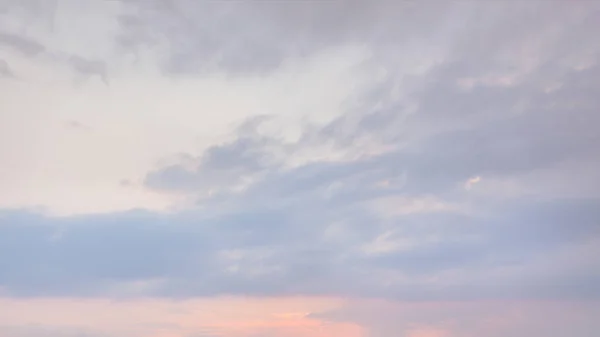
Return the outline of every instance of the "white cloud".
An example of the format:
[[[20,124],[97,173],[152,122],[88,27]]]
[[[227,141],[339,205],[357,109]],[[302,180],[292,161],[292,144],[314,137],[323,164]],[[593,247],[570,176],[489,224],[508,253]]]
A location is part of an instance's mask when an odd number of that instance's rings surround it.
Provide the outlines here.
[[[0,121],[3,132],[0,153],[10,165],[5,166],[1,179],[5,187],[0,195],[0,204],[6,207],[25,207],[42,206],[52,213],[67,214],[111,211],[140,207],[161,210],[173,204],[174,200],[145,191],[138,187],[123,188],[118,181],[140,179],[147,170],[172,153],[195,152],[228,137],[233,128],[246,118],[266,114],[275,116],[274,123],[262,133],[289,139],[297,138],[299,123],[306,122],[321,125],[341,114],[346,99],[359,89],[364,77],[354,66],[364,58],[364,48],[346,48],[326,51],[302,62],[291,60],[275,73],[259,78],[229,78],[218,73],[200,78],[168,78],[155,71],[146,71],[134,65],[109,72],[109,86],[93,78],[77,83],[65,65],[47,57],[31,59],[8,52],[7,58],[18,79],[0,82],[2,99]],[[75,132],[64,126],[70,121],[89,126],[89,132]]]
[[[476,176],[466,180],[468,181],[465,183],[464,187],[466,190],[470,190],[474,185],[479,183],[481,181],[481,177],[480,176]]]

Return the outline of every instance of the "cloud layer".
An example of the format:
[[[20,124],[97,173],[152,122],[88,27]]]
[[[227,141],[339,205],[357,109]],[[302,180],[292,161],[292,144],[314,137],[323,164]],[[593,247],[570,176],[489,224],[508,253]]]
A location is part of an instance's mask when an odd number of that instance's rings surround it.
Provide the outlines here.
[[[391,1],[282,2],[100,1],[83,6],[76,1],[0,1],[0,218],[0,295],[19,301],[24,298],[201,298],[217,296],[304,296],[354,299],[405,312],[400,303],[487,303],[491,301],[555,301],[559,303],[596,303],[600,294],[600,131],[600,41],[591,33],[599,29],[600,6],[592,2],[462,3],[415,3]],[[389,336],[396,323],[369,318],[378,314],[358,310],[359,302],[320,313],[317,318],[370,325],[371,336]],[[443,336],[457,325],[428,321],[419,326],[402,325],[405,336]]]

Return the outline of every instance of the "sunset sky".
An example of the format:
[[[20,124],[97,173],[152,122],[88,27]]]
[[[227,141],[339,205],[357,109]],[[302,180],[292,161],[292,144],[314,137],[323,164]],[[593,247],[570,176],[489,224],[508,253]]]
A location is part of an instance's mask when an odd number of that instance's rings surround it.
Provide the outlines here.
[[[600,1],[371,1],[313,0],[232,1],[168,0],[0,0],[0,337],[599,337],[600,325]]]

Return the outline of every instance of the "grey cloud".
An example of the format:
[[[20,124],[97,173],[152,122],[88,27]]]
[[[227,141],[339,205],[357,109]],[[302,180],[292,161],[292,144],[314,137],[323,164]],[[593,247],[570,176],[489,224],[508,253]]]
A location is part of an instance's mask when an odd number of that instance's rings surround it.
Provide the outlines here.
[[[408,57],[420,59],[443,57],[467,60],[481,69],[494,70],[507,58],[506,49],[523,54],[529,49],[538,48],[536,57],[546,58],[541,52],[565,58],[572,56],[569,50],[582,49],[590,53],[598,52],[598,43],[586,32],[594,29],[594,14],[599,7],[590,3],[567,6],[559,3],[547,4],[541,1],[531,1],[524,4],[472,4],[439,2],[423,4],[386,0],[365,2],[353,0],[328,2],[199,2],[191,0],[160,1],[152,0],[121,0],[116,2],[122,4],[120,15],[115,18],[120,28],[115,42],[123,53],[137,52],[147,48],[160,48],[163,70],[170,75],[185,74],[202,74],[207,72],[224,71],[234,74],[249,74],[266,73],[276,69],[288,58],[304,57],[320,50],[349,44],[366,45],[375,52],[373,58],[379,61],[403,62]],[[29,12],[53,16],[53,4],[34,2],[27,6]],[[578,34],[578,41],[585,40],[587,46],[575,45],[571,34]],[[558,26],[570,28],[569,34],[555,31]],[[518,63],[531,55],[522,55],[511,60]],[[541,37],[545,42],[534,44],[535,39]],[[33,14],[28,20],[41,20]],[[544,45],[548,39],[555,41],[548,46]],[[10,6],[18,6],[20,2],[12,1]]]
[[[464,182],[471,177],[515,179],[544,170],[561,170],[560,165],[569,162],[577,167],[598,158],[598,42],[590,38],[587,48],[573,43],[585,28],[595,27],[593,3],[573,10],[534,3],[519,7],[457,4],[401,8],[400,2],[256,3],[201,3],[193,1],[129,1],[131,12],[120,17],[122,47],[128,50],[164,42],[172,51],[164,59],[166,71],[192,73],[213,67],[239,73],[272,71],[284,58],[350,42],[372,41],[374,57],[364,67],[381,66],[389,75],[358,99],[358,105],[328,125],[308,128],[298,142],[291,144],[258,134],[257,127],[264,119],[252,120],[239,127],[237,138],[147,174],[144,184],[154,190],[184,193],[198,199],[199,210],[168,215],[139,212],[54,219],[21,211],[9,212],[0,217],[0,286],[13,295],[88,295],[109,294],[121,285],[147,281],[149,286],[139,291],[156,296],[319,294],[416,299],[525,298],[598,298],[596,262],[578,248],[598,239],[599,194],[593,193],[575,198],[550,193],[536,199],[528,195],[492,198],[463,191]],[[364,138],[392,149],[382,154],[337,162],[318,161],[290,169],[283,165],[288,156],[326,144],[342,150],[352,150]],[[468,208],[384,217],[364,205],[383,197],[421,198],[430,196]],[[542,257],[564,253],[578,260],[591,260],[584,268],[562,260],[544,270],[545,282],[526,271],[537,269]],[[71,66],[85,75],[106,76],[103,62],[71,57]],[[407,246],[368,255],[363,249],[386,233],[391,241],[407,242]],[[400,58],[405,43],[419,52]],[[580,68],[578,56],[591,58],[591,66]],[[422,71],[409,71],[423,59],[427,65]],[[562,85],[548,94],[545,87],[555,82]],[[536,185],[552,185],[551,179],[538,179]],[[396,88],[401,87],[403,98],[394,99]],[[473,82],[470,89],[460,88],[464,80]],[[429,51],[426,47],[440,43],[440,50]],[[497,79],[510,76],[510,84]],[[538,36],[541,44],[529,44]]]
[[[165,3],[160,2],[130,1],[131,14],[124,14],[120,19],[122,31],[118,39],[124,49],[136,51],[138,47],[166,44],[170,54],[162,61],[165,71],[176,74],[217,70],[213,68],[223,66],[244,71],[245,64],[255,62],[251,66],[258,69],[274,67],[280,62],[277,44],[266,44],[270,36],[269,27],[246,29],[240,26],[245,20],[242,12],[232,10],[232,4],[202,3],[187,1],[180,1]]]
[[[441,272],[453,270],[466,270],[477,271],[492,270],[497,267],[520,268],[531,268],[537,258],[571,246],[595,242],[600,234],[598,200],[576,201],[563,200],[549,203],[504,206],[493,211],[494,218],[483,218],[443,213],[424,215],[410,215],[399,218],[390,227],[395,233],[389,239],[409,239],[409,243],[415,243],[418,248],[409,248],[372,257],[357,258],[355,263],[363,262],[370,267],[376,266],[401,270],[409,275],[436,275]],[[552,275],[545,275],[553,280],[551,284],[559,279],[566,284],[595,280],[598,276],[594,270],[582,271],[586,276],[577,280],[562,277],[557,268]],[[497,291],[504,287],[508,295],[516,290],[507,286],[502,278],[495,280],[487,280],[488,284],[474,284],[478,281],[473,277],[471,286],[479,286]],[[535,282],[542,292],[545,280],[541,279],[536,281],[532,279],[525,282]],[[582,286],[578,291],[582,293],[595,292]],[[580,255],[576,257],[584,260],[591,257]]]
[[[322,49],[350,43],[388,42],[409,39],[409,35],[426,35],[435,19],[441,16],[446,5],[416,7],[408,3],[391,1],[377,1],[367,3],[360,1],[310,2],[263,2],[201,3],[183,0],[166,3],[154,1],[122,1],[130,8],[119,20],[122,29],[119,39],[124,50],[136,50],[141,47],[154,46],[164,43],[169,48],[169,54],[164,61],[164,69],[171,74],[198,73],[221,70],[236,74],[264,73],[274,70],[288,57],[303,57]],[[413,24],[425,31],[410,29]]]
[[[160,190],[182,190],[201,191],[205,192],[217,187],[233,187],[237,184],[242,183],[244,179],[251,178],[277,165],[277,160],[273,154],[273,148],[281,148],[283,145],[274,140],[258,135],[255,131],[258,124],[252,119],[238,127],[240,137],[230,142],[212,146],[205,151],[200,157],[187,157],[185,166],[176,164],[149,173],[145,179],[145,185]]]
[[[529,83],[520,84],[510,88],[477,86],[468,92],[457,88],[456,79],[469,68],[448,74],[446,69],[456,67],[451,65],[433,70],[428,76],[439,79],[421,89],[417,97],[420,106],[415,113],[406,116],[401,105],[393,104],[386,108],[365,114],[348,129],[345,116],[323,128],[316,136],[319,141],[326,142],[332,140],[349,148],[361,137],[379,138],[384,144],[401,147],[395,151],[370,160],[377,163],[392,176],[405,171],[408,177],[404,188],[414,193],[439,192],[464,181],[475,175],[508,176],[552,167],[567,161],[585,162],[599,158],[600,154],[595,145],[598,141],[598,115],[594,110],[598,105],[596,92],[600,92],[600,88],[595,80],[599,68],[596,66],[582,71],[568,70],[558,77],[562,87],[549,94]]]
[[[74,55],[68,58],[68,62],[74,70],[82,75],[87,76],[91,76],[95,75],[99,77],[104,83],[108,85],[107,67],[105,62],[97,60],[90,60],[83,58],[79,56]]]
[[[46,49],[43,45],[36,41],[26,37],[18,35],[2,32],[0,32],[0,46],[5,46],[24,54],[30,56],[35,56],[40,54],[46,50]]]
[[[358,98],[359,105],[326,126],[307,128],[298,143],[290,144],[256,135],[256,120],[239,133],[238,140],[216,146],[200,155],[192,171],[182,164],[149,173],[147,187],[177,190],[196,195],[197,181],[212,179],[214,171],[235,173],[232,177],[253,173],[254,180],[242,191],[226,191],[200,203],[208,209],[253,210],[233,218],[223,227],[255,247],[271,246],[277,252],[262,258],[272,268],[269,275],[253,280],[251,290],[264,294],[261,284],[276,292],[364,294],[405,299],[530,298],[597,298],[596,282],[598,261],[590,258],[590,253],[569,253],[576,261],[589,261],[583,268],[564,261],[540,271],[543,257],[576,250],[598,239],[599,194],[583,186],[584,181],[595,181],[589,172],[575,178],[567,168],[598,164],[598,67],[600,44],[591,40],[589,49],[572,45],[584,28],[596,25],[584,11],[559,12],[560,7],[543,7],[538,2],[513,18],[509,11],[492,12],[496,7],[481,6],[466,12],[471,28],[478,27],[476,39],[485,45],[470,47],[466,40],[453,40],[447,56],[420,74],[395,73],[393,62],[380,64],[390,69],[389,76]],[[392,149],[385,153],[342,162],[319,161],[290,169],[268,160],[284,150],[289,156],[328,143],[339,149],[351,149],[366,138]],[[468,211],[400,215],[386,219],[366,208],[364,203],[388,196],[415,198],[430,196],[468,206]],[[513,180],[545,193],[536,195],[518,194],[513,196],[472,194],[464,189],[465,182],[476,175],[485,180]],[[415,245],[370,256],[361,249],[385,233],[390,239]],[[541,172],[558,172],[581,192],[566,196],[546,187],[555,184],[555,175],[523,181]],[[384,285],[374,278],[401,277],[408,277],[412,282]],[[181,280],[179,291],[204,289]],[[405,89],[403,101],[392,98],[399,83]],[[434,285],[426,282],[437,276],[448,282]],[[590,63],[583,67],[575,60],[583,54]],[[538,35],[543,42],[530,48],[529,43]],[[236,289],[245,282],[237,280],[228,286]],[[558,30],[552,28],[557,21],[566,24]],[[463,275],[465,279],[452,279],[453,272]],[[255,224],[256,233],[248,229],[247,223]],[[226,179],[212,186],[228,185]],[[500,29],[512,21],[506,32]],[[335,237],[335,226],[341,229]],[[520,31],[528,32],[519,38]]]
[[[155,172],[149,173],[144,182],[149,187],[160,190],[167,190],[174,189],[181,190],[190,188],[194,190],[198,189],[197,184],[193,183],[196,178],[196,176],[193,171],[186,170],[179,165],[170,165],[172,166],[161,168],[160,172]]]
[[[115,285],[150,281],[151,288],[140,290],[149,295],[181,297],[222,294],[263,295],[290,294],[326,294],[393,297],[403,299],[530,298],[578,298],[597,295],[596,275],[580,269],[569,279],[557,277],[571,267],[563,262],[557,264],[544,284],[522,284],[518,274],[504,274],[500,279],[486,274],[503,267],[533,268],[539,256],[583,244],[600,234],[596,225],[598,202],[590,200],[587,204],[559,201],[552,204],[529,203],[518,208],[488,209],[489,214],[506,214],[492,219],[446,213],[401,216],[385,223],[359,209],[327,206],[309,207],[312,194],[286,208],[252,204],[250,200],[233,211],[203,218],[193,214],[163,216],[142,212],[70,218],[49,218],[22,212],[5,213],[0,222],[0,248],[3,252],[1,259],[0,285],[10,294],[23,296],[112,294]],[[394,231],[397,239],[413,242],[415,246],[373,255],[365,254],[362,248],[390,230]],[[451,279],[430,285],[421,280],[453,270],[460,271],[465,279]],[[378,277],[389,273],[407,276],[410,282],[384,285]],[[342,237],[330,236],[334,223],[342,224]],[[588,258],[580,253],[572,257],[579,259]]]
[[[26,29],[19,30],[13,27],[8,28],[0,27],[0,50],[5,49],[15,52],[28,57],[42,57],[51,62],[55,62],[66,65],[83,77],[97,76],[106,84],[108,84],[108,68],[106,60],[92,59],[46,46],[39,41],[29,36]],[[0,14],[5,16],[9,19],[19,23],[22,27],[41,25],[43,29],[52,35],[53,31],[53,24],[57,3],[53,1],[17,1],[9,0],[3,2],[6,11]]]
[[[317,188],[326,189],[338,181],[347,187],[347,179],[374,184],[382,180],[400,180],[403,175],[407,177],[396,192],[415,194],[452,192],[473,176],[496,177],[508,177],[543,169],[550,169],[562,163],[573,161],[583,163],[599,158],[600,154],[597,149],[599,116],[594,109],[599,103],[594,93],[600,89],[594,79],[600,68],[596,66],[582,71],[569,70],[560,77],[562,88],[549,94],[526,83],[512,87],[476,87],[470,91],[461,91],[455,82],[456,75],[447,76],[447,66],[439,69],[443,80],[424,88],[418,97],[421,104],[416,113],[406,116],[396,105],[359,116],[358,122],[348,124],[346,120],[355,116],[343,116],[318,130],[309,130],[297,144],[277,144],[278,140],[259,138],[258,142],[246,134],[232,143],[215,146],[202,155],[202,161],[193,172],[176,165],[150,174],[147,179],[149,187],[167,186],[171,181],[171,188],[188,186],[194,188],[194,180],[211,179],[213,171],[243,173],[260,171],[264,182],[250,188],[252,193],[263,194],[276,189],[279,197]],[[383,134],[393,134],[395,129],[397,136],[378,140],[385,144],[396,146],[397,150],[381,155],[349,163],[316,163],[287,171],[267,159],[282,148],[293,155],[294,151],[333,141],[338,147],[351,149],[360,136],[376,138]],[[358,193],[368,198],[374,196],[361,188]],[[525,98],[528,103],[521,109],[521,103]],[[436,70],[430,75],[435,78]],[[395,123],[400,118],[401,124]]]
[[[50,221],[50,226],[44,225],[44,219],[34,215],[8,213],[2,219],[2,250],[10,254],[3,254],[2,263],[4,267],[0,277],[4,282],[15,283],[17,293],[38,293],[64,291],[67,283],[73,291],[86,293],[94,290],[85,287],[93,286],[96,281],[100,282],[149,278],[179,270],[186,261],[197,257],[186,254],[191,252],[190,246],[203,245],[202,237],[193,238],[185,233],[193,230],[183,227],[171,228],[159,219],[150,219],[143,215],[128,214],[95,218],[84,220]],[[174,249],[168,247],[180,247]]]
[[[267,174],[240,197],[229,195],[223,199],[251,209],[267,203],[284,209],[288,217],[278,220],[288,226],[278,228],[275,222],[276,233],[287,233],[291,236],[274,236],[275,242],[284,242],[291,237],[302,238],[314,243],[319,231],[307,225],[305,231],[314,236],[302,237],[297,227],[302,223],[328,224],[341,219],[351,224],[343,229],[361,238],[350,246],[335,246],[335,255],[328,250],[320,251],[320,262],[329,261],[321,270],[336,271],[325,273],[329,279],[352,278],[357,282],[336,288],[373,295],[415,299],[422,298],[471,298],[491,296],[512,297],[528,296],[541,298],[567,296],[583,298],[598,292],[592,285],[598,276],[592,273],[583,273],[580,279],[563,279],[560,266],[550,276],[558,283],[554,285],[507,285],[505,280],[472,281],[484,283],[465,286],[446,286],[443,291],[436,291],[427,286],[376,287],[362,272],[372,276],[380,270],[397,271],[417,278],[465,268],[476,274],[499,267],[519,268],[533,263],[535,257],[598,237],[598,199],[562,199],[558,196],[546,196],[550,201],[535,201],[522,197],[495,205],[483,201],[474,204],[485,217],[444,214],[402,216],[389,223],[360,213],[361,202],[389,195],[416,197],[433,193],[452,200],[460,200],[466,196],[455,188],[462,188],[462,183],[474,175],[512,176],[520,173],[553,166],[563,161],[587,159],[596,155],[594,144],[595,113],[585,109],[569,111],[582,116],[578,119],[570,119],[564,109],[541,110],[532,109],[521,114],[505,116],[470,124],[464,129],[439,132],[406,148],[383,155],[348,163],[316,163],[290,170],[282,170],[277,166],[269,167]],[[357,248],[389,230],[395,232],[396,238],[412,240],[421,244],[413,250],[387,253],[376,257],[364,256]],[[240,167],[252,167],[244,157],[261,149],[246,150],[242,153],[226,150]],[[407,177],[400,186],[383,189],[372,187],[380,180],[401,178],[405,172]],[[324,220],[308,217],[305,222],[289,221],[298,216],[298,208],[319,214]],[[321,288],[299,288],[318,292],[336,291],[321,281]],[[277,287],[277,277],[271,276],[266,280],[272,289],[285,290]],[[442,237],[442,240],[427,242],[431,235]],[[302,269],[296,266],[289,271],[301,273]],[[426,111],[417,118],[429,119]],[[232,150],[240,147],[231,144]],[[313,261],[313,268],[320,266]]]
[[[0,60],[0,78],[5,77],[5,78],[9,78],[14,77],[14,75],[8,64],[5,60],[1,59]]]

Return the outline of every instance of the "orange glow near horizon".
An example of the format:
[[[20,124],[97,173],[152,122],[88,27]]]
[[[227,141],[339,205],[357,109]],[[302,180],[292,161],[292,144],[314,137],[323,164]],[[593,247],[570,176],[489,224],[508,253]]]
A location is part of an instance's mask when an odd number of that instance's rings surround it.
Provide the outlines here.
[[[179,301],[163,300],[143,300],[113,301],[101,299],[0,299],[0,326],[39,326],[68,331],[82,329],[116,335],[125,334],[137,337],[186,337],[190,335],[203,334],[227,337],[260,336],[319,337],[335,336],[356,337],[365,337],[364,329],[356,324],[348,322],[328,322],[308,316],[312,313],[320,313],[340,307],[344,301],[327,298],[301,298],[220,298]]]
[[[266,298],[226,297],[180,300],[158,299],[132,299],[124,300],[68,298],[0,298],[0,337],[63,336],[97,335],[111,337],[196,337],[200,336],[223,337],[372,337],[383,336],[432,337],[522,336],[521,331],[552,329],[556,327],[576,326],[582,322],[595,322],[600,310],[600,305],[593,301],[583,303],[570,301],[494,301],[490,300],[445,302],[441,301],[409,302],[362,298],[344,299],[329,297],[276,297]]]

